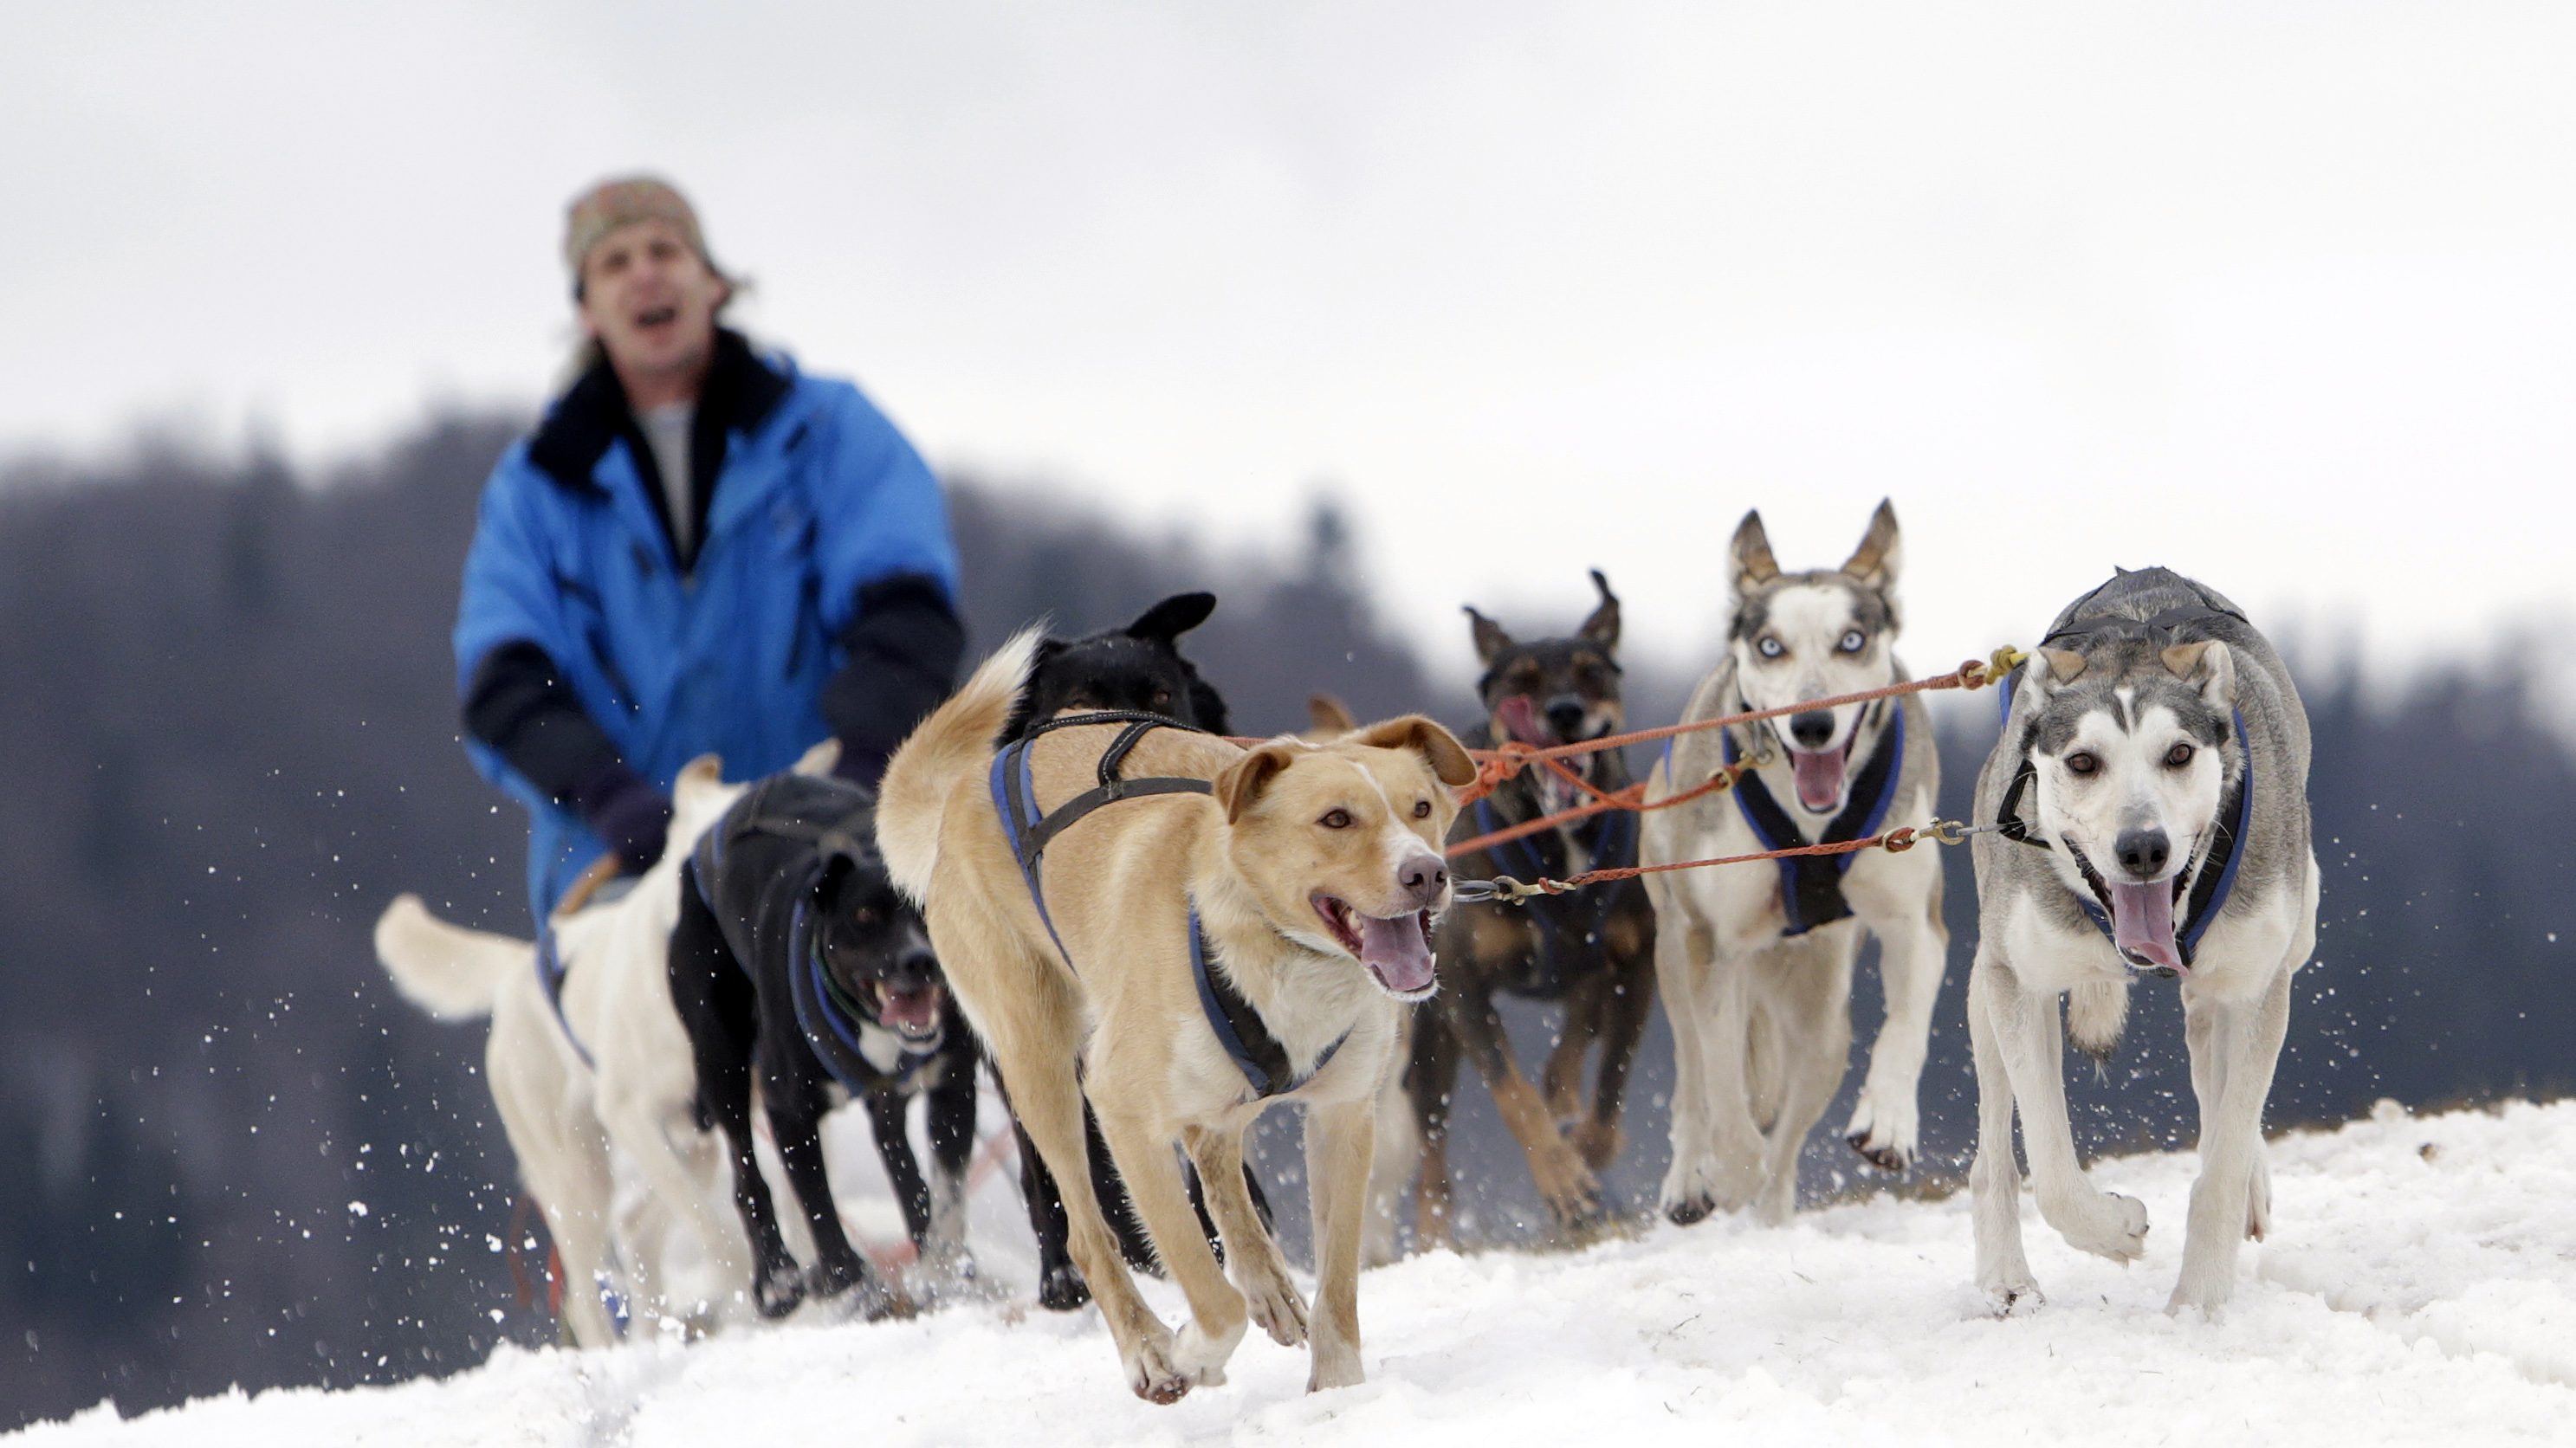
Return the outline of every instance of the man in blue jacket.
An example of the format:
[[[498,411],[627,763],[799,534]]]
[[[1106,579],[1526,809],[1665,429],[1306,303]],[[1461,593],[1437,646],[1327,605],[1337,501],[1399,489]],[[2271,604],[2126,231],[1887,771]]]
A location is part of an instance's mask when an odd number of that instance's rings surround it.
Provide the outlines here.
[[[780,771],[828,733],[842,740],[842,773],[872,786],[897,742],[950,689],[964,640],[956,613],[957,567],[937,481],[896,428],[851,383],[808,376],[718,324],[733,287],[711,260],[693,210],[661,181],[633,177],[596,186],[571,206],[564,253],[587,342],[584,369],[535,431],[502,456],[484,490],[454,638],[469,751],[479,768],[531,811],[530,898],[540,920],[593,858],[612,850],[626,872],[640,871],[661,854],[676,771],[698,753],[717,751],[734,780]]]

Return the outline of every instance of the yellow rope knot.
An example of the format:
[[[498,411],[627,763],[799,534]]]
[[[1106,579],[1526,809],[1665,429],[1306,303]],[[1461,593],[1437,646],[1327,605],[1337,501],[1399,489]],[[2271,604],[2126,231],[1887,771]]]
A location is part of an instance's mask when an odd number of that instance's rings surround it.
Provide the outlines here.
[[[1971,691],[1988,685],[1999,684],[2026,660],[2029,656],[2011,645],[1997,648],[1986,662],[1970,661],[1962,665],[1959,671],[1963,687]]]

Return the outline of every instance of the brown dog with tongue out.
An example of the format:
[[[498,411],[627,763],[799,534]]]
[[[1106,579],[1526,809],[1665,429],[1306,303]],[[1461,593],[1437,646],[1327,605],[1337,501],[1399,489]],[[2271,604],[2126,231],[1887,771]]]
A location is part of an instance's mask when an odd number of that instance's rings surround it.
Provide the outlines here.
[[[1090,724],[1068,713],[998,752],[995,741],[1028,679],[1036,638],[1026,633],[1006,644],[897,751],[884,778],[876,834],[896,884],[922,907],[956,1001],[986,1043],[1018,1117],[1064,1192],[1072,1253],[1116,1343],[1131,1389],[1157,1403],[1218,1382],[1249,1322],[1283,1345],[1311,1345],[1310,1389],[1362,1382],[1356,1292],[1378,1090],[1391,1068],[1402,1008],[1434,991],[1433,930],[1452,893],[1441,846],[1474,763],[1449,731],[1419,715],[1393,719],[1317,744],[1283,736],[1246,749],[1205,734],[1128,719]],[[1319,1293],[1311,1312],[1242,1186],[1242,1135],[1264,1108],[1286,1099],[1304,1106]],[[1155,1250],[1188,1300],[1189,1322],[1174,1334],[1140,1297],[1092,1189],[1081,1114],[1087,1097]],[[1199,1228],[1173,1144],[1191,1153],[1226,1250],[1222,1266]]]

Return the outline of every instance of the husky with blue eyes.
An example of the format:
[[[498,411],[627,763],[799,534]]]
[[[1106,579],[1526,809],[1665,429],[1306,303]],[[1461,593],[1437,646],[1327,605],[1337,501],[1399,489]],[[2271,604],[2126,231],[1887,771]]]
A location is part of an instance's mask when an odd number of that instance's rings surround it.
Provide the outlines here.
[[[2216,1308],[2232,1295],[2238,1241],[2267,1233],[2271,1195],[2261,1132],[2262,1111],[2286,1030],[2291,976],[2313,950],[2318,890],[2307,795],[2310,731],[2297,691],[2273,648],[2226,597],[2165,569],[2125,571],[2068,607],[2014,685],[2005,727],[1977,782],[1976,819],[2002,826],[1974,842],[1981,935],[1968,994],[1979,1098],[1979,1140],[1971,1177],[1978,1280],[1999,1313],[2035,1306],[2041,1298],[2022,1248],[2013,1132],[2016,1109],[2040,1215],[2075,1247],[2126,1263],[2142,1254],[2148,1219],[2139,1201],[2100,1191],[2083,1176],[2069,1127],[2062,1078],[2058,996],[2068,996],[2063,1034],[2099,1057],[2121,1037],[2132,979],[2141,972],[2178,979],[2200,1126],[2201,1173],[2190,1200],[2181,1271],[2167,1310]]]
[[[1878,940],[1887,1013],[1845,1138],[1868,1163],[1893,1173],[1908,1169],[1917,1154],[1918,1087],[1947,946],[1937,851],[1874,851],[1645,876],[1655,910],[1655,968],[1677,1044],[1670,1164],[1661,1207],[1675,1223],[1690,1224],[1723,1207],[1782,1222],[1794,1211],[1800,1149],[1842,1083],[1850,1048],[1849,994],[1864,929]],[[1657,801],[1698,787],[1739,761],[1754,761],[1734,788],[1643,817],[1642,860],[1649,865],[1847,840],[1929,822],[1938,796],[1938,767],[1930,721],[1919,695],[1799,711],[1777,719],[1677,737],[1654,770],[1647,797]],[[1757,512],[1747,514],[1733,538],[1733,611],[1726,659],[1700,683],[1683,717],[1692,721],[1868,691],[1908,677],[1894,653],[1901,543],[1893,510],[1883,501],[1854,554],[1838,569],[1782,572]]]

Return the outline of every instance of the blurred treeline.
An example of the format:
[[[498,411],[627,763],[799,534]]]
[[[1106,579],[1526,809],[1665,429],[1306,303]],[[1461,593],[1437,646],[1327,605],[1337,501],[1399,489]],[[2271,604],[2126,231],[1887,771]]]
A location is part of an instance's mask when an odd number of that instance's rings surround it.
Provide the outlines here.
[[[329,478],[297,479],[278,463],[146,450],[113,465],[22,465],[0,476],[0,1274],[0,1428],[112,1398],[128,1412],[226,1388],[387,1380],[476,1363],[497,1339],[545,1340],[543,1314],[517,1300],[500,1239],[511,1223],[515,1177],[479,1075],[482,1029],[435,1026],[394,997],[372,957],[368,928],[391,895],[413,888],[449,918],[525,934],[519,814],[471,773],[457,744],[448,633],[477,487],[516,421],[457,417]],[[2576,988],[2559,981],[2576,764],[2537,710],[2538,682],[2500,652],[2373,699],[2348,668],[2307,672],[2326,920],[2274,1096],[2275,1121],[2335,1119],[2383,1094],[2421,1101],[2564,1088],[2576,1039]],[[1370,717],[1415,707],[1460,720],[1473,701],[1433,695],[1424,667],[1371,616],[1342,517],[1319,503],[1305,535],[1269,557],[1215,556],[1185,536],[1146,541],[1032,493],[954,480],[951,494],[976,648],[1043,611],[1068,633],[1123,621],[1166,592],[1210,586],[1224,603],[1191,648],[1249,732],[1301,727],[1309,690],[1333,689]],[[2188,1140],[2188,1100],[2168,987],[2146,986],[2125,1055],[2078,1093],[2097,1144]],[[1958,1000],[1974,929],[1966,860],[1952,856],[1953,967],[1924,1092],[1935,1173],[1963,1161],[1972,1102]],[[1485,1229],[1509,1236],[1535,1207],[1515,1150],[1470,1088],[1457,1153],[1486,1191]],[[1667,1038],[1659,1022],[1642,1066],[1617,1186],[1648,1205],[1663,1165]],[[1983,697],[1943,705],[1947,801],[1955,812],[1994,729]],[[1687,681],[1631,670],[1636,719],[1668,720]],[[1814,1192],[1859,1175],[1836,1143],[1814,1148]],[[1574,623],[1503,613],[1531,635]],[[1516,1020],[1537,1046],[1543,1017]]]

